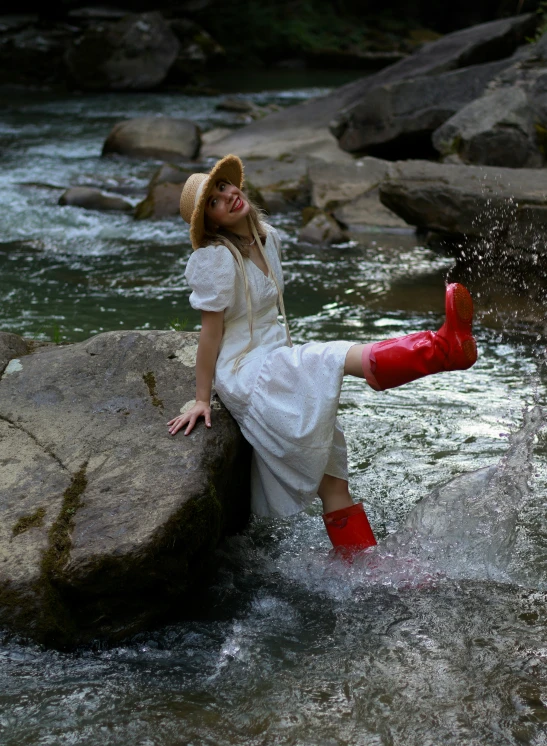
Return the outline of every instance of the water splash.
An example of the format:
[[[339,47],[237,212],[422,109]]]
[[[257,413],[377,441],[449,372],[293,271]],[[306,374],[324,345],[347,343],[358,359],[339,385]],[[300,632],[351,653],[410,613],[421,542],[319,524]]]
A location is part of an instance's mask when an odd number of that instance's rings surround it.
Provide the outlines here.
[[[538,404],[524,412],[523,426],[509,437],[509,449],[497,464],[463,474],[436,488],[416,505],[401,528],[371,549],[356,555],[351,564],[325,553],[322,547],[315,553],[304,541],[305,523],[292,527],[297,531],[302,530],[302,549],[295,553],[294,546],[298,546],[298,538],[292,540],[292,552],[281,549],[279,556],[268,556],[267,552],[253,559],[259,561],[265,574],[280,572],[287,579],[338,600],[350,599],[357,589],[381,586],[398,590],[431,587],[446,580],[486,580],[542,588],[545,583],[543,570],[540,564],[526,563],[526,556],[520,554],[515,562],[520,529],[519,514],[532,495],[533,449],[545,421],[542,408]]]
[[[524,413],[522,428],[510,436],[508,451],[498,464],[463,475],[436,489],[417,505],[401,530],[387,539],[377,552],[412,558],[422,563],[434,574],[442,573],[452,578],[487,579],[503,582],[519,582],[512,571],[512,561],[516,547],[519,512],[531,493],[530,480],[532,476],[534,443],[545,421],[541,406],[535,406]]]

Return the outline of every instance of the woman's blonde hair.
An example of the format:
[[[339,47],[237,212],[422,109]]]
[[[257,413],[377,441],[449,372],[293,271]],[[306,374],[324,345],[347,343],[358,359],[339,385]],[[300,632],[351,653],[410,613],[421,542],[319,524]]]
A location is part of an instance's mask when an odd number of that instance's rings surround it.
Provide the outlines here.
[[[248,353],[252,346],[253,330],[253,319],[252,304],[247,273],[243,258],[250,258],[250,245],[248,239],[225,229],[215,230],[209,218],[205,214],[204,219],[204,226],[203,245],[223,245],[230,250],[241,270],[244,283],[249,331],[249,342],[243,351],[234,362],[233,373],[237,370],[242,359]],[[283,295],[272,267],[264,248],[264,243],[267,238],[267,231],[263,219],[264,212],[246,196],[250,209],[247,215],[247,221],[255,241],[268,270],[268,275],[274,282],[278,296],[278,307],[283,317],[284,321],[288,344],[292,347],[292,342],[284,305]]]

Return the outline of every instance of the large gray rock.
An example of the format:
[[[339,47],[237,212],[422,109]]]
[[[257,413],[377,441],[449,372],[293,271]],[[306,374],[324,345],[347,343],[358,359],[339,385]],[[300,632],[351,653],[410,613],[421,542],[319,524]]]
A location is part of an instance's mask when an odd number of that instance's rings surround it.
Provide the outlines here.
[[[545,238],[547,227],[547,172],[542,169],[516,169],[442,164],[423,161],[406,161],[394,163],[387,180],[380,185],[380,196],[383,203],[410,224],[426,229],[480,240],[484,250],[491,250],[500,262],[505,259],[516,259],[543,263],[547,262],[547,247]]]
[[[200,146],[200,132],[196,124],[191,120],[166,117],[141,117],[120,122],[113,127],[103,146],[102,155],[116,154],[142,158],[169,159],[191,159],[197,156]]]
[[[526,45],[518,49],[511,59],[511,63],[490,82],[486,91],[474,101],[464,107],[440,127],[433,135],[433,144],[445,159],[458,160],[465,163],[514,167],[540,167],[544,164],[547,141],[547,33],[537,43]]]
[[[354,161],[349,165],[332,164],[321,162],[314,162],[309,166],[308,175],[311,191],[311,205],[317,208],[331,210],[375,188],[388,176],[391,164],[383,160],[371,157],[365,157]]]
[[[502,166],[514,168],[537,167],[542,165],[542,157],[538,147],[532,109],[525,91],[518,86],[500,88],[481,97],[464,107],[434,132],[432,140],[435,148],[443,156],[456,155],[465,163],[480,165]]]
[[[146,197],[135,207],[135,218],[140,219],[159,218],[180,216],[180,197],[185,182],[190,174],[194,172],[195,168],[188,169],[171,163],[164,163],[154,174],[149,184]],[[204,166],[203,171],[207,170]]]
[[[51,645],[68,645],[96,638],[116,639],[138,631],[174,613],[184,614],[189,592],[223,534],[244,524],[249,512],[249,450],[230,414],[216,401],[211,430],[200,423],[190,436],[169,436],[166,424],[195,394],[196,333],[124,331],[101,334],[82,343],[47,348],[11,361],[0,380],[0,625]]]
[[[299,232],[299,241],[307,243],[323,245],[341,242],[347,240],[347,237],[333,217],[327,214],[320,212],[313,216],[309,222],[307,222]]]
[[[223,156],[234,151],[243,158],[256,157],[279,157],[286,153],[309,155],[329,161],[350,163],[351,157],[340,150],[335,139],[329,130],[329,124],[341,110],[355,105],[374,87],[397,81],[425,75],[431,75],[459,68],[506,58],[534,31],[537,20],[535,14],[527,14],[479,25],[449,34],[439,40],[423,46],[419,51],[405,59],[374,74],[345,85],[328,95],[291,107],[248,125],[204,147],[201,153],[206,156]]]
[[[131,203],[119,196],[105,194],[99,189],[88,187],[72,187],[64,191],[59,199],[58,204],[64,206],[73,206],[96,210],[107,211],[130,211],[133,209]]]
[[[311,164],[308,171],[308,177],[311,189],[311,203],[313,207],[331,212],[338,222],[350,230],[357,230],[369,226],[392,228],[408,228],[407,223],[380,203],[378,187],[389,175],[391,167],[390,162],[370,157],[365,157],[347,165],[332,164],[319,161]]]
[[[135,217],[140,220],[145,219],[160,219],[166,217],[178,216],[180,213],[180,199],[183,187],[182,183],[173,183],[162,181],[163,182],[150,184],[146,197],[135,207]]]
[[[70,74],[76,84],[87,90],[147,90],[157,87],[165,78],[179,51],[179,42],[161,15],[156,12],[138,14],[129,14],[118,21],[93,24],[68,48],[65,59]]]
[[[385,232],[410,233],[414,231],[405,220],[381,203],[378,186],[346,203],[341,205],[333,211],[334,218],[347,230],[355,232],[366,231],[370,228],[381,229]]]
[[[366,94],[359,103],[342,111],[331,124],[331,130],[338,139],[340,147],[349,152],[383,151],[387,148],[415,152],[418,147],[425,151],[431,150],[430,134],[450,117],[467,104],[477,98],[485,89],[487,84],[511,62],[505,60],[465,68],[436,75],[429,75],[377,86]]]
[[[308,169],[311,159],[307,157],[288,155],[282,159],[272,158],[250,159],[245,162],[245,178],[250,196],[255,198],[269,213],[278,213],[309,205]]]

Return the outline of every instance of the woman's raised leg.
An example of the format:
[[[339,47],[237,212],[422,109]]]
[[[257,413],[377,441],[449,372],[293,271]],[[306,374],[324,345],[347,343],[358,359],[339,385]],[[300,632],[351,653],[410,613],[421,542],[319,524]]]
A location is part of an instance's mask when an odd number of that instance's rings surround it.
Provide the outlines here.
[[[396,387],[428,375],[445,371],[467,369],[475,363],[477,358],[476,344],[472,332],[473,303],[470,294],[464,286],[457,283],[447,285],[445,298],[446,320],[442,327],[436,332],[429,331],[421,332],[366,345],[355,345],[347,352],[344,373],[365,378],[371,387],[377,390],[383,390]]]

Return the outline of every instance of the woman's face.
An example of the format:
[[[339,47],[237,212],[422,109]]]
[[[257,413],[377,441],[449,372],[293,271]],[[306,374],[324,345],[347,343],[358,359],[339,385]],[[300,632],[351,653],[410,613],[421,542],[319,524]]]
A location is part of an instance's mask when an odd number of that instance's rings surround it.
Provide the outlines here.
[[[205,207],[205,212],[209,219],[218,227],[226,228],[236,233],[241,232],[246,232],[247,224],[245,219],[249,212],[250,206],[242,191],[235,186],[227,182],[221,181],[217,181],[207,200]]]

